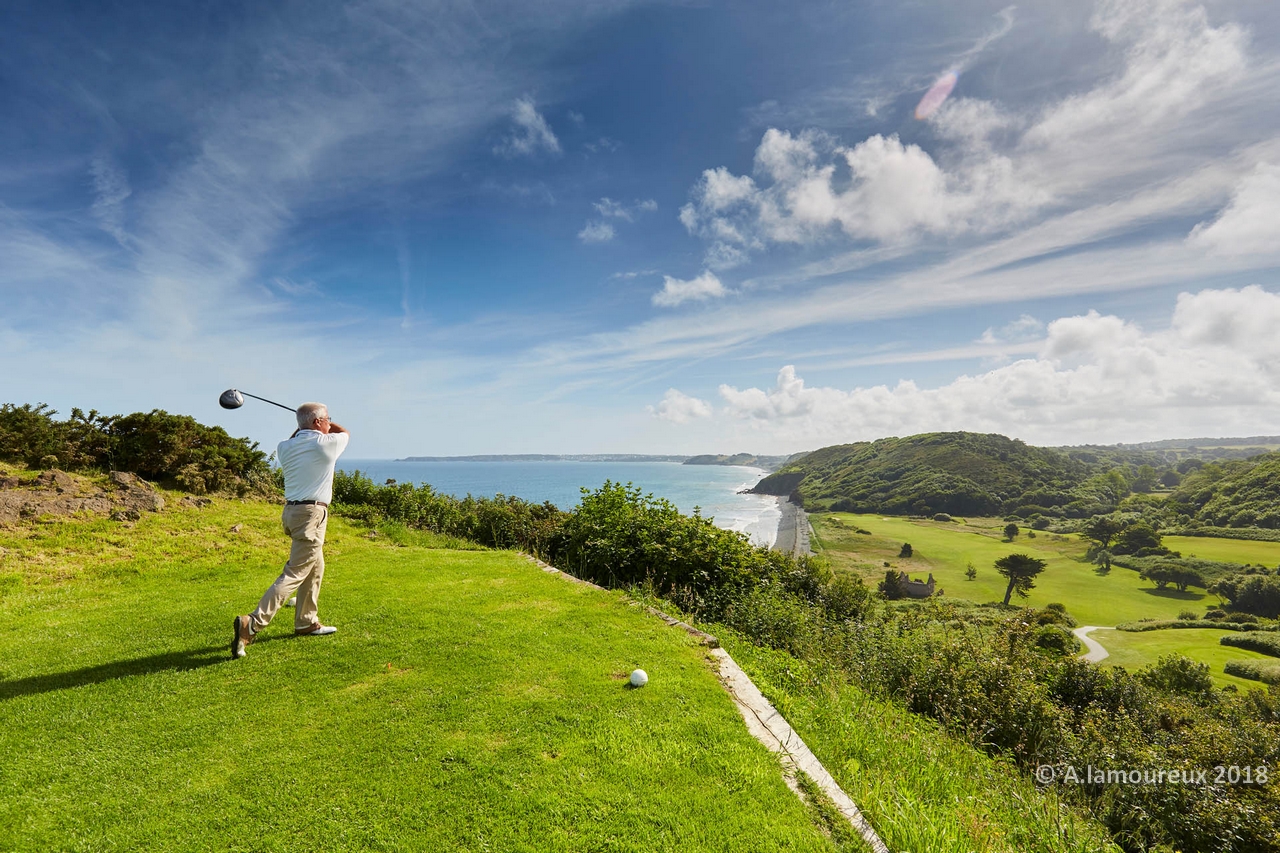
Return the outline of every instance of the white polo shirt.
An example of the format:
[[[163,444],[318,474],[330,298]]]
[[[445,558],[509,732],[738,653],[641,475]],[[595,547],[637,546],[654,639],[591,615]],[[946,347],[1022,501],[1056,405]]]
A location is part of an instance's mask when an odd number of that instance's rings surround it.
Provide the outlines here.
[[[284,474],[286,500],[293,501],[313,500],[328,503],[332,501],[332,485],[335,465],[338,458],[346,448],[350,436],[346,433],[322,433],[316,430],[309,429],[299,431],[296,436],[279,443],[276,455]]]

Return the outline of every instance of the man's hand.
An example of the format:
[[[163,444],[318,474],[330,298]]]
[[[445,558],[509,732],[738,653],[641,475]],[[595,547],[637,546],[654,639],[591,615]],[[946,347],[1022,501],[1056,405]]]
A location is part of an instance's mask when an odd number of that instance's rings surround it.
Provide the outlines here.
[[[340,425],[331,421],[329,423],[329,433],[348,433],[350,432]]]

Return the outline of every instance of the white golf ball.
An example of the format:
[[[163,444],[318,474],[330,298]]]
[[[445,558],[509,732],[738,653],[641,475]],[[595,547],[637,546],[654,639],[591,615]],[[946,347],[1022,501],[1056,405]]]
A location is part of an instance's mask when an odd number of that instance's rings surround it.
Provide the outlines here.
[[[630,684],[634,687],[639,688],[645,686],[648,681],[648,674],[642,669],[635,669],[630,675]]]

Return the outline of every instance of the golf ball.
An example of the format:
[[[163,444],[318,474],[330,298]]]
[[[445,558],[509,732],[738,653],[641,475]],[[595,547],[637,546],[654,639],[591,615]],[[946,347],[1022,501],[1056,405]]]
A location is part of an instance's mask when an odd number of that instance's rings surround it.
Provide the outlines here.
[[[645,686],[648,681],[648,674],[642,669],[635,669],[630,676],[630,684],[634,687],[639,688]]]

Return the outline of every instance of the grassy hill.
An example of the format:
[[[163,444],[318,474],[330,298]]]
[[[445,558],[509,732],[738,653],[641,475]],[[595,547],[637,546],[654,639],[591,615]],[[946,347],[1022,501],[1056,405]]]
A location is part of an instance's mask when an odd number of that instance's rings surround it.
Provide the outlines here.
[[[290,613],[284,610],[243,661],[228,659],[231,617],[250,609],[287,552],[276,505],[220,501],[212,508],[149,515],[132,528],[110,521],[62,521],[0,530],[5,574],[0,614],[0,850],[835,850],[784,783],[776,760],[752,738],[692,639],[609,594],[547,575],[513,552],[445,550],[368,539],[342,519],[331,522],[322,616],[340,628],[332,638],[293,638]],[[625,674],[640,665],[652,679],[643,690],[625,689]]]
[[[941,512],[963,515],[996,515],[1015,505],[1058,506],[1085,496],[1069,494],[1099,470],[1097,466],[1048,448],[1038,448],[995,434],[957,433],[933,433],[822,448],[786,465],[754,487],[757,492],[767,494],[797,494],[808,509],[899,514],[931,514]]]
[[[333,637],[296,639],[286,610],[239,662],[228,659],[231,616],[247,609],[277,571],[287,549],[274,504],[218,499],[203,509],[170,504],[133,525],[101,519],[35,519],[0,530],[0,747],[0,850],[416,850],[857,851],[863,846],[786,790],[778,761],[751,738],[699,646],[622,597],[544,573],[521,556],[393,526],[373,534],[340,518],[331,519],[322,616],[340,629]],[[892,848],[938,851],[1111,850],[1102,829],[928,721],[850,689],[832,697],[792,678],[804,665],[733,640],[732,652],[815,744],[820,756],[860,801]],[[624,675],[639,665],[651,674],[646,689],[627,690]]]

